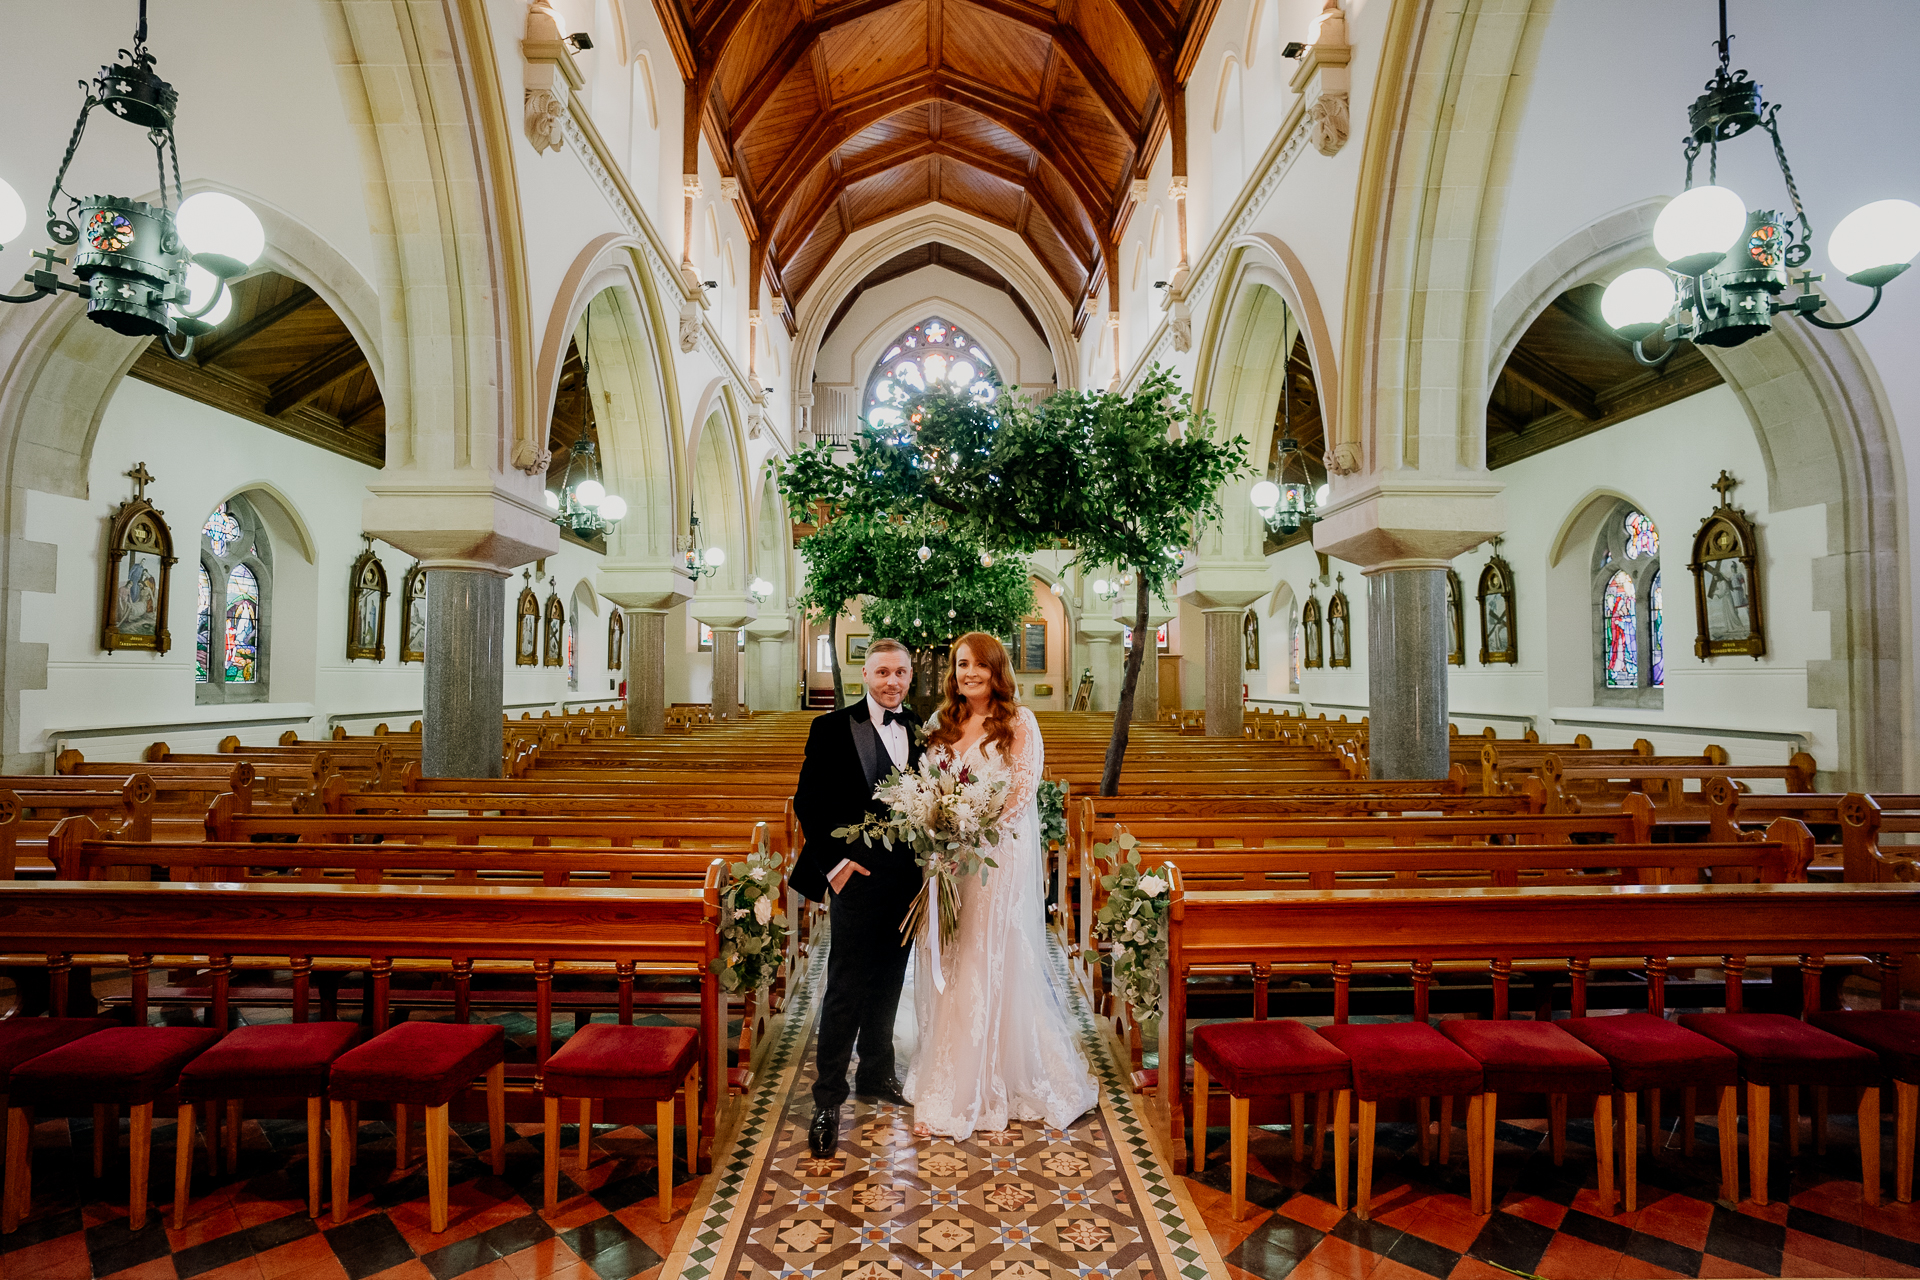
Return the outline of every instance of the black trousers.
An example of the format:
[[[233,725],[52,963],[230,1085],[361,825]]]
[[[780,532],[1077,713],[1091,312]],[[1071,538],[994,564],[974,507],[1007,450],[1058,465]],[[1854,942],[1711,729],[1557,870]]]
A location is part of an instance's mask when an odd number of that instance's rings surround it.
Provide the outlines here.
[[[893,1030],[911,949],[897,927],[918,888],[918,870],[910,877],[853,874],[844,892],[830,895],[831,942],[817,1038],[817,1077],[813,1090],[816,1107],[840,1107],[849,1095],[848,1066],[857,1046],[861,1093],[896,1079]]]

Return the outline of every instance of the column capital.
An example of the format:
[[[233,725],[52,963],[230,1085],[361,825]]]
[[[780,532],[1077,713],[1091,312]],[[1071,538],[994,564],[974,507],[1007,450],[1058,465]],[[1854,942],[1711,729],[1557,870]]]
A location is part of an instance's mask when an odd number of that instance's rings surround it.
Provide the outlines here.
[[[689,607],[689,614],[695,620],[715,630],[738,630],[755,621],[758,616],[758,603],[751,597],[744,594],[734,595],[696,595]]]
[[[1502,484],[1484,474],[1448,480],[1425,478],[1402,479],[1387,476],[1344,492],[1314,527],[1314,549],[1370,571],[1390,567],[1424,567],[1436,562],[1444,563],[1486,541],[1507,526]]]
[[[470,473],[427,474],[405,471],[385,474],[367,486],[371,494],[362,504],[362,529],[414,557],[427,568],[487,572],[505,576],[521,565],[549,556],[559,548],[559,531],[544,508],[500,485],[498,478]]]
[[[1206,562],[1180,576],[1177,583],[1177,597],[1183,601],[1190,601],[1206,609],[1243,608],[1266,595],[1273,589],[1273,579],[1264,561]]]
[[[783,614],[765,618],[759,618],[744,627],[750,640],[778,640],[786,638],[792,631],[791,619]]]
[[[620,562],[610,561],[602,564],[595,578],[595,590],[624,609],[638,611],[666,611],[690,599],[693,594],[693,585],[684,573],[671,565],[633,561]]]

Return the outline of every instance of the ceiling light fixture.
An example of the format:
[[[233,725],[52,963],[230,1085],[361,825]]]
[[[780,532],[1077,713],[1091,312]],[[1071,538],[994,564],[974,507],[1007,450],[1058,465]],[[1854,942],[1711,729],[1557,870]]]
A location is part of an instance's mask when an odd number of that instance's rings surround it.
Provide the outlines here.
[[[1292,435],[1290,423],[1290,399],[1291,369],[1283,373],[1282,419],[1275,424],[1281,432],[1277,479],[1262,479],[1252,486],[1249,497],[1268,529],[1283,536],[1290,536],[1318,521],[1320,500],[1308,468],[1308,458]]]
[[[1639,267],[1611,281],[1602,299],[1603,317],[1632,344],[1637,360],[1653,367],[1665,362],[1681,338],[1702,345],[1733,347],[1770,332],[1774,316],[1786,312],[1824,329],[1845,329],[1861,322],[1878,307],[1884,286],[1905,271],[1920,248],[1920,206],[1901,199],[1869,203],[1840,221],[1829,240],[1829,259],[1849,280],[1874,290],[1870,305],[1852,320],[1834,322],[1817,317],[1828,300],[1811,287],[1825,277],[1811,272],[1790,275],[1811,257],[1812,230],[1776,125],[1780,103],[1768,103],[1745,70],[1731,71],[1726,1],[1720,0],[1719,67],[1689,110],[1689,133],[1682,143],[1686,166],[1685,190],[1661,211],[1654,228],[1655,247],[1667,263],[1666,271]],[[1717,148],[1757,127],[1768,132],[1792,208],[1791,217],[1772,210],[1749,210],[1741,196],[1717,184]],[[1643,340],[1662,329],[1669,345],[1662,357],[1648,358],[1641,347]],[[1708,185],[1693,186],[1694,164],[1703,149],[1709,154]],[[1801,291],[1782,299],[1791,284]]]

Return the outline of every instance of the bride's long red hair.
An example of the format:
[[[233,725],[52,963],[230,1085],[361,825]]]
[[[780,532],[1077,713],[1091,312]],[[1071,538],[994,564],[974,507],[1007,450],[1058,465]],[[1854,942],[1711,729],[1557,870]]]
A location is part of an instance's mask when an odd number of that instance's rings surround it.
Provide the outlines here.
[[[1014,720],[1018,706],[1010,658],[1004,645],[999,639],[987,633],[975,631],[960,636],[953,644],[944,683],[943,701],[938,713],[938,722],[926,739],[929,746],[951,746],[959,740],[972,713],[968,700],[959,690],[955,668],[963,648],[978,662],[986,664],[990,677],[990,699],[985,721],[985,741],[997,745],[1003,755],[1011,750],[1014,737]]]

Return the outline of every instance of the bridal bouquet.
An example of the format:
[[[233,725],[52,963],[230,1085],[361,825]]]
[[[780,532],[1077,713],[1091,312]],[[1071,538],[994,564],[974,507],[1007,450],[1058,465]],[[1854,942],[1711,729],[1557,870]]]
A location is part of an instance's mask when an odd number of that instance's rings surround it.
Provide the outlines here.
[[[933,941],[936,965],[940,941],[950,942],[959,927],[959,881],[978,874],[984,884],[987,869],[999,866],[985,851],[999,842],[997,824],[1007,777],[927,755],[914,770],[896,768],[873,792],[892,811],[885,818],[867,817],[861,823],[833,830],[832,836],[849,841],[859,837],[870,848],[876,836],[888,850],[898,841],[909,845],[926,878],[901,923],[901,932],[917,937],[927,925],[930,898],[939,926]]]

